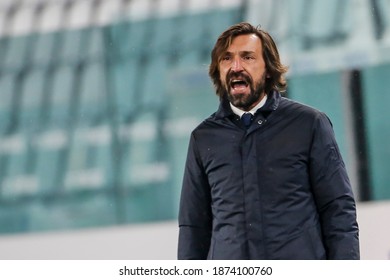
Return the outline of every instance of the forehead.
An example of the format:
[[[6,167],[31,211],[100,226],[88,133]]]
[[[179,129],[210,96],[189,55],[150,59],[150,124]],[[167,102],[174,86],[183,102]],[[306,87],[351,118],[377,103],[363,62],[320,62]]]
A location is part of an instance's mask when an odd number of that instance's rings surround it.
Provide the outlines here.
[[[257,52],[261,53],[262,51],[262,46],[260,38],[257,35],[253,34],[248,34],[244,35],[240,35],[234,38],[233,39],[231,43],[228,47],[226,51],[227,52],[239,52],[244,51],[253,52]]]

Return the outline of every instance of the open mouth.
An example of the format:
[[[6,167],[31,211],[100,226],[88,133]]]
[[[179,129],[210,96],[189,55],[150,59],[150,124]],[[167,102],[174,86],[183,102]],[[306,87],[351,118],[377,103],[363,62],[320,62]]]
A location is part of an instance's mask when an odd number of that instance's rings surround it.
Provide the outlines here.
[[[230,87],[234,90],[242,90],[247,88],[248,86],[248,84],[246,80],[242,79],[232,79],[230,83]]]

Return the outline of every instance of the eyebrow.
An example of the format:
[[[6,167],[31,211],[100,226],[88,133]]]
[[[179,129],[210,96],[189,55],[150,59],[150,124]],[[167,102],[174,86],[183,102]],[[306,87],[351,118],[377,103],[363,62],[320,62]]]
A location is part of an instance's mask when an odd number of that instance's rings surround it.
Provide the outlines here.
[[[240,51],[239,54],[244,56],[247,55],[252,55],[256,53],[255,51]],[[232,52],[227,51],[223,54],[226,55],[231,55],[234,53]]]

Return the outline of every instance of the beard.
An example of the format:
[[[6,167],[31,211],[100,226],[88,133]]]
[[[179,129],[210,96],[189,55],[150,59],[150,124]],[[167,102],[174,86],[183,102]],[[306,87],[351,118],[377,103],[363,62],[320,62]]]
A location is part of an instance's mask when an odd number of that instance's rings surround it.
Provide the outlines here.
[[[230,103],[236,107],[241,109],[245,111],[249,111],[259,101],[265,90],[266,74],[264,73],[260,80],[255,84],[250,76],[240,73],[241,74],[233,73],[228,73],[226,78],[227,84],[225,87],[225,92]],[[230,81],[234,78],[240,78],[245,80],[248,85],[250,89],[250,94],[231,94]]]

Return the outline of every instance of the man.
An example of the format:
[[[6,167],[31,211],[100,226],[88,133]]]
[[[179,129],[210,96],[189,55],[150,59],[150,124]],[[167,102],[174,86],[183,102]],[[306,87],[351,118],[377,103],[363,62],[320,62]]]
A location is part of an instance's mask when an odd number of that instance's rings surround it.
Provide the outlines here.
[[[220,99],[219,109],[196,128],[191,135],[184,176],[180,203],[179,222],[180,227],[178,253],[178,259],[359,259],[359,241],[354,198],[344,164],[338,149],[330,122],[324,113],[280,96],[287,86],[284,77],[287,68],[281,64],[277,48],[270,34],[247,23],[241,23],[232,26],[220,35],[212,52],[209,73]],[[243,122],[247,111],[251,115]]]

